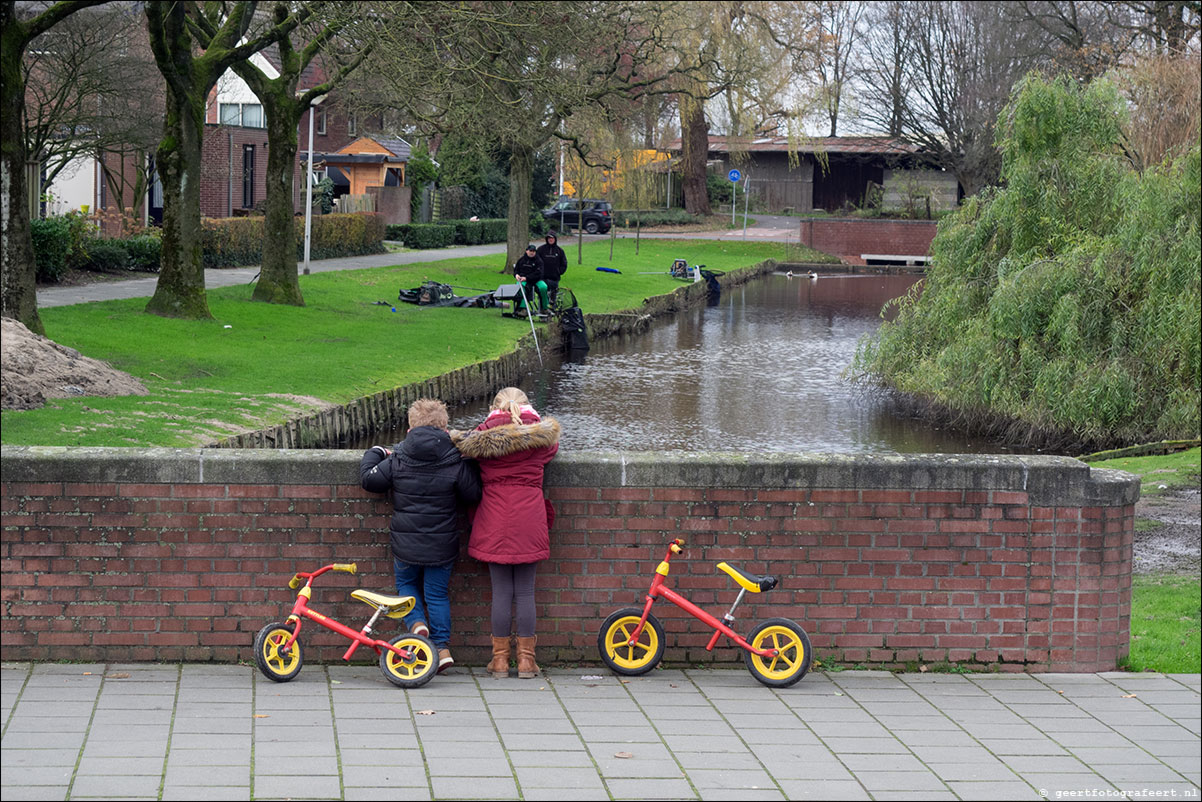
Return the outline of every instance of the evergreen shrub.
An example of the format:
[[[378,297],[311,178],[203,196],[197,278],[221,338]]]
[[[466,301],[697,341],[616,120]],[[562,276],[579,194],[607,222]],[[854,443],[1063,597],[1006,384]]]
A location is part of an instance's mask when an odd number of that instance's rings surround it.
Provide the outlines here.
[[[31,220],[31,230],[36,276],[38,282],[59,282],[68,269],[68,258],[71,252],[72,237],[70,227],[66,219],[60,217]]]
[[[127,270],[130,262],[130,256],[129,251],[121,239],[97,238],[88,243],[85,269],[98,272],[121,272]]]

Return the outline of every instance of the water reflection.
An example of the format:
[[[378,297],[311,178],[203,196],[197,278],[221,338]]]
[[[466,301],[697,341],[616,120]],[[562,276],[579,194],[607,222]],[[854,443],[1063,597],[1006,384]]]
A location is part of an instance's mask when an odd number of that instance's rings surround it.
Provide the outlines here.
[[[923,422],[898,416],[888,399],[864,391],[841,378],[862,335],[877,329],[883,304],[905,293],[917,279],[911,276],[823,276],[817,279],[774,275],[725,292],[716,306],[691,310],[645,334],[596,342],[582,360],[549,362],[545,371],[528,376],[522,385],[539,409],[558,418],[564,427],[564,448],[645,451],[711,450],[757,452],[959,452],[1003,451],[998,445],[935,429]],[[453,427],[474,427],[487,412],[487,401],[451,409]],[[404,432],[392,432],[373,442],[398,441]]]

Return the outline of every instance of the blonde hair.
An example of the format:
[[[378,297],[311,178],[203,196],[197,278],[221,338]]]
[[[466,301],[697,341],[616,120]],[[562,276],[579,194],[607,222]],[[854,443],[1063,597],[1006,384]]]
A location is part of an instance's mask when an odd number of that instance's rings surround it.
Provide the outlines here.
[[[440,400],[424,398],[416,400],[408,409],[408,421],[410,429],[422,426],[430,426],[446,430],[449,422],[449,417],[445,404]]]
[[[490,409],[503,411],[509,414],[513,424],[521,424],[521,406],[530,404],[528,398],[524,392],[515,387],[507,387],[498,392],[491,404]]]

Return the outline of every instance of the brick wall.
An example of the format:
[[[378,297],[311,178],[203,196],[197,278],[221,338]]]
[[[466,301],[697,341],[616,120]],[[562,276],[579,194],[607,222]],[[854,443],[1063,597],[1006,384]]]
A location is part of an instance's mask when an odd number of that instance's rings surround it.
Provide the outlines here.
[[[223,218],[232,216],[234,211],[253,207],[264,200],[266,191],[266,171],[268,151],[266,129],[232,126],[205,126],[202,157],[203,168],[201,182],[201,214],[206,217]],[[254,147],[253,196],[252,204],[248,207],[243,205],[243,146]],[[303,177],[299,163],[294,171],[294,188]]]
[[[834,255],[851,264],[865,264],[861,254],[876,254],[914,256],[927,254],[936,232],[937,225],[934,221],[918,220],[883,220],[844,218],[805,218],[800,221],[800,242],[819,251]]]
[[[781,577],[780,587],[741,606],[738,629],[768,617],[785,616],[802,622],[820,659],[891,666],[947,661],[1011,671],[1093,671],[1113,669],[1128,648],[1135,478],[1061,457],[953,456],[660,455],[579,453],[562,455],[548,468],[547,489],[557,509],[551,559],[541,565],[538,586],[540,658],[595,663],[597,628],[609,611],[639,602],[670,537],[684,536],[690,549],[673,563],[672,582],[696,602],[720,615],[735,596],[730,580],[713,567],[720,560]],[[358,451],[147,450],[3,447],[3,660],[249,660],[254,633],[267,622],[284,618],[294,596],[285,586],[292,573],[336,561],[356,561],[361,575],[328,574],[314,593],[314,607],[359,627],[369,609],[347,598],[354,587],[391,591],[391,569],[386,544],[389,503],[357,487]],[[461,663],[487,661],[489,594],[487,570],[464,554],[453,577],[454,644]],[[704,651],[707,633],[668,603],[655,607],[668,632],[667,661],[738,661],[735,650]],[[346,642],[309,623],[306,659],[338,660]]]

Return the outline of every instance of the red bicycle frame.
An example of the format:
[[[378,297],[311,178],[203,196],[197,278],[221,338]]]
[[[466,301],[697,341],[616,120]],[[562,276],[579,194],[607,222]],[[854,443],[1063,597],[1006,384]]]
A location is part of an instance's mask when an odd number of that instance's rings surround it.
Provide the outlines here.
[[[631,647],[637,643],[653,605],[658,598],[664,598],[716,630],[705,648],[711,652],[722,634],[734,641],[738,646],[762,657],[773,658],[778,657],[778,650],[774,649],[765,650],[754,647],[725,623],[691,602],[665,585],[666,577],[669,571],[669,563],[672,556],[682,551],[683,541],[677,539],[670,544],[666,556],[657,568],[647,595],[642,615],[638,625],[631,634],[627,642]]]
[[[302,618],[307,618],[351,640],[351,645],[343,656],[344,660],[349,661],[360,645],[371,646],[378,655],[384,650],[392,651],[407,662],[414,657],[409,650],[394,646],[386,641],[368,637],[372,626],[382,612],[378,609],[361,631],[356,631],[312,609],[308,605],[311,595],[312,580],[330,570],[348,570],[353,573],[353,564],[331,564],[312,572],[299,572],[289,581],[289,586],[295,588],[305,579],[305,586],[301,588],[287,621],[295,624],[292,634],[283,648],[287,650],[291,649],[299,636],[302,626]]]

